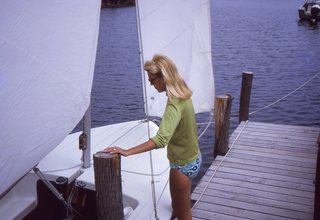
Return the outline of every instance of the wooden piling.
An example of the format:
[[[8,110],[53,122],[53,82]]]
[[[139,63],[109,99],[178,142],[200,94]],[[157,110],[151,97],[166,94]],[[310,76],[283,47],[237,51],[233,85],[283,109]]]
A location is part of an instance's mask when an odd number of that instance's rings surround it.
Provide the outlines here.
[[[320,219],[320,133],[318,136],[317,142],[318,146],[317,163],[316,171],[315,186],[315,193],[314,210],[314,218],[312,219]]]
[[[249,117],[249,108],[251,92],[252,85],[253,73],[251,72],[243,72],[242,75],[242,82],[240,99],[239,114],[239,123],[242,121],[247,121]]]
[[[215,104],[215,123],[216,121],[215,128],[215,142],[213,154],[215,158],[218,155],[224,155],[226,154],[228,150],[229,136],[230,118],[230,114],[232,102],[232,96],[228,95],[221,95],[216,97]]]
[[[96,192],[97,214],[99,220],[107,220],[105,219],[116,220],[123,219],[123,204],[122,200],[121,173],[121,156],[117,154],[113,154],[103,153],[100,152],[93,155],[94,163],[95,184]]]

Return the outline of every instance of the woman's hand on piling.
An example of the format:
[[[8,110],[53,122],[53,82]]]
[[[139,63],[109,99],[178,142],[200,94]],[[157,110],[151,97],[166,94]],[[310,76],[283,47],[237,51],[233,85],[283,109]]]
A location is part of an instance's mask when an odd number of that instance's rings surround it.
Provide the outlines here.
[[[118,153],[124,156],[128,156],[128,155],[127,151],[117,146],[112,146],[114,147],[108,147],[103,150],[103,152],[114,154]]]

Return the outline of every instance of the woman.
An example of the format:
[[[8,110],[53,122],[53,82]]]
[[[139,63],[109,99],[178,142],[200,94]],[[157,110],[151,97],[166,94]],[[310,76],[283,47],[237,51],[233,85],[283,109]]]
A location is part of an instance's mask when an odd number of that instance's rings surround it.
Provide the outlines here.
[[[147,72],[150,84],[153,85],[158,92],[166,92],[168,99],[165,111],[162,118],[157,135],[144,143],[129,149],[123,149],[119,147],[111,147],[104,149],[105,152],[112,153],[119,153],[124,156],[128,156],[167,146],[167,154],[170,164],[170,175],[169,179],[170,185],[170,190],[172,201],[173,214],[180,220],[192,220],[191,207],[191,179],[195,177],[198,173],[201,165],[201,153],[199,149],[197,133],[197,127],[191,97],[192,93],[178,72],[174,63],[166,56],[157,54],[149,61],[145,63],[144,68]]]

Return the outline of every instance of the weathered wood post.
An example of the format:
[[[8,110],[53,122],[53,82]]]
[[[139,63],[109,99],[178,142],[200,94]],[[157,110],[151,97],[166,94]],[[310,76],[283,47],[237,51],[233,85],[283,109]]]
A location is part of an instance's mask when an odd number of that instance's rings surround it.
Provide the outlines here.
[[[224,155],[226,154],[228,150],[229,138],[230,116],[231,107],[232,103],[232,96],[228,95],[220,95],[216,97],[215,102],[215,136],[214,157],[218,155]]]
[[[117,154],[112,154],[99,152],[93,155],[94,163],[95,184],[96,192],[97,214],[99,220],[119,220],[123,219],[122,187],[121,186],[121,157]]]
[[[240,99],[239,114],[239,123],[242,121],[247,121],[249,117],[249,108],[251,92],[252,85],[253,73],[251,72],[243,72],[242,75],[242,82]]]
[[[320,135],[319,133],[317,141],[318,147],[317,163],[316,170],[315,188],[315,193],[314,210],[314,218],[312,219],[320,219]]]

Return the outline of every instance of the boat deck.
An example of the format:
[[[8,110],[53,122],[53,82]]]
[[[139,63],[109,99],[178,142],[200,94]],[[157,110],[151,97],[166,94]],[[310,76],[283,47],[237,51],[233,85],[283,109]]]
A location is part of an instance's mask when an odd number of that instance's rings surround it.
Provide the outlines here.
[[[315,190],[314,180],[316,175],[317,153],[318,149],[317,140],[320,130],[319,128],[251,122],[246,123],[242,122],[233,133],[230,137],[229,146],[230,149],[226,156],[218,156],[214,161],[192,193],[192,200],[198,200],[193,207],[193,219],[213,219],[217,220],[242,219],[313,219]]]

